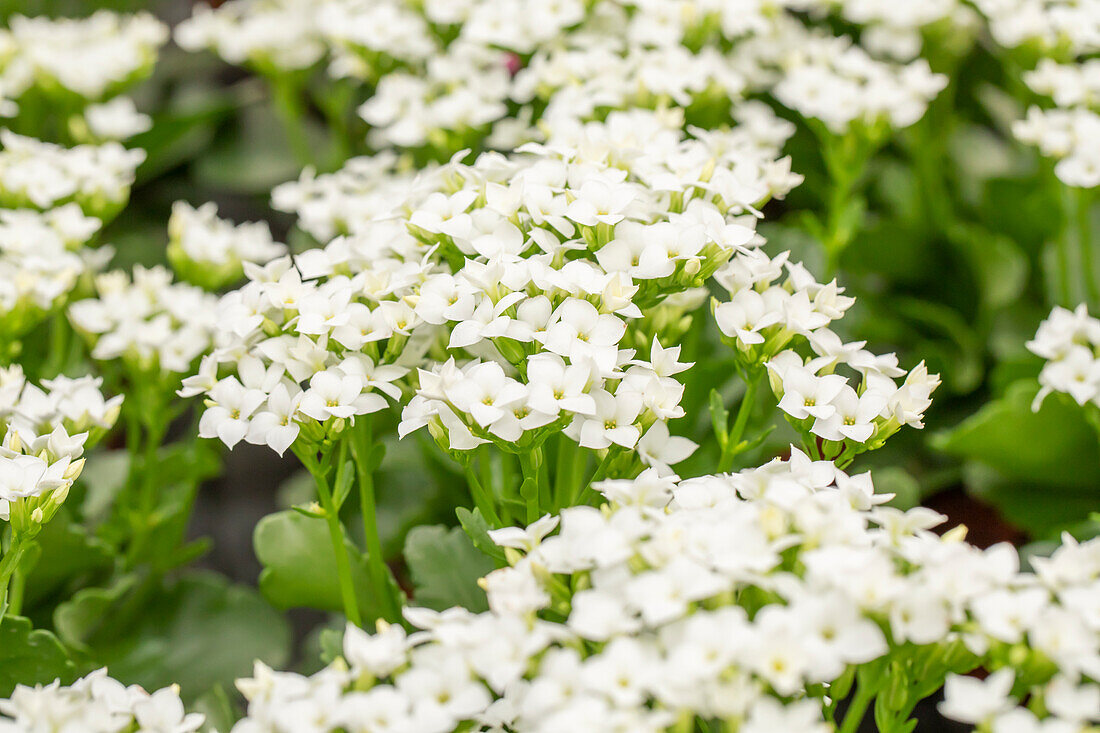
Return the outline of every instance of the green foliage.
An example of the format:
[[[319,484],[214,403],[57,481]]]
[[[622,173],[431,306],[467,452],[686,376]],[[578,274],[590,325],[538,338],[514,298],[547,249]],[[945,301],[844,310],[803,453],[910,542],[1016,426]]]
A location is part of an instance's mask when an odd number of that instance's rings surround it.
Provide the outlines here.
[[[494,569],[493,563],[476,548],[461,528],[448,528],[441,526],[420,526],[413,529],[407,537],[404,553],[415,587],[413,598],[418,605],[438,610],[458,605],[476,612],[489,609],[484,592],[476,585],[479,579]]]
[[[76,676],[76,667],[62,645],[51,632],[41,629],[33,629],[29,619],[17,616],[5,616],[0,627],[0,696],[8,697],[16,684],[32,685],[49,683],[59,678],[64,682],[71,682]]]
[[[253,538],[256,555],[263,568],[259,580],[260,590],[273,605],[282,609],[305,607],[327,611],[343,610],[339,582],[332,558],[332,550],[324,521],[292,511],[282,511],[266,516],[257,524]],[[345,537],[355,590],[362,608],[377,615],[380,608],[378,601],[371,597],[366,560]]]
[[[153,579],[125,576],[109,588],[89,588],[59,607],[54,621],[61,636],[85,658],[85,667],[109,666],[113,676],[154,690],[178,682],[186,699],[193,699],[217,685],[231,687],[235,679],[249,671],[256,658],[270,665],[283,665],[288,659],[290,636],[288,623],[253,590],[233,584],[213,573],[189,573],[177,580],[162,585]]]

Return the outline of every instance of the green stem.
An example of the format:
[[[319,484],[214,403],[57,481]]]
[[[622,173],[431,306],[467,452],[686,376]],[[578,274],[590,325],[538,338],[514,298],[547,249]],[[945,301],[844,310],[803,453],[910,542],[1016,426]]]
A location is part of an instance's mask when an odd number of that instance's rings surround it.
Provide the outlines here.
[[[70,352],[69,342],[71,331],[63,311],[52,316],[50,324],[50,335],[49,356],[43,367],[41,377],[55,377],[63,371]]]
[[[137,510],[132,516],[132,528],[133,534],[127,554],[128,561],[131,566],[135,565],[140,558],[154,529],[153,516],[157,508],[157,472],[153,469],[156,464],[157,452],[168,430],[170,419],[163,409],[152,408],[143,431],[139,430],[140,437],[138,443],[140,450],[131,454],[132,459],[139,455],[138,473],[129,489],[134,492],[133,503]]]
[[[305,107],[302,99],[301,88],[295,82],[292,75],[284,74],[275,74],[267,77],[272,89],[273,99],[276,111],[282,123],[291,151],[299,165],[303,167],[313,165],[313,152],[309,144],[304,123],[305,117]]]
[[[13,616],[17,616],[21,614],[26,578],[25,574],[17,566],[12,575],[10,583],[9,597],[8,614]]]
[[[1079,247],[1087,300],[1090,307],[1096,307],[1100,302],[1100,287],[1098,287],[1093,257],[1092,245],[1091,213],[1092,190],[1081,188],[1074,190],[1075,199],[1077,235],[1077,241]]]
[[[365,538],[366,538],[368,571],[374,592],[381,605],[383,615],[387,621],[396,622],[400,620],[400,611],[389,581],[389,570],[385,563],[377,520],[376,497],[373,474],[376,468],[372,454],[373,448],[373,425],[370,414],[357,417],[356,425],[351,428],[352,449],[357,474]]]
[[[593,488],[593,484],[602,480],[606,477],[612,462],[619,452],[619,446],[613,445],[608,448],[606,453],[594,473],[585,484],[582,490],[581,489],[570,504],[575,505],[590,504],[597,492]]]
[[[877,689],[869,687],[862,679],[858,684],[856,692],[845,714],[842,725],[837,733],[855,733],[863,719],[868,707],[877,693]]]
[[[722,450],[718,467],[718,473],[728,472],[731,468],[750,416],[756,401],[756,394],[760,380],[759,373],[746,380],[746,389],[740,404],[733,427],[728,434],[727,440]]]
[[[563,434],[558,434],[557,439],[554,479],[553,509],[557,510],[563,507],[564,503],[572,488],[573,466],[578,450],[571,441]]]
[[[354,625],[362,627],[362,620],[355,591],[347,549],[345,544],[343,531],[326,476],[326,467],[319,465],[315,456],[307,449],[292,446],[299,458],[314,478],[319,500],[323,508],[332,546],[335,556],[336,568],[345,615]]]
[[[504,524],[494,508],[494,500],[481,483],[472,466],[472,458],[467,458],[465,462],[465,472],[475,506],[494,528],[502,528]]]
[[[521,495],[526,505],[526,521],[529,525],[534,522],[541,516],[540,497],[545,493],[541,487],[543,474],[542,467],[544,460],[541,446],[535,446],[518,454],[522,473]]]
[[[1057,302],[1061,305],[1071,309],[1074,304],[1073,288],[1071,281],[1071,240],[1073,228],[1072,222],[1073,196],[1072,191],[1066,188],[1063,199],[1064,203],[1065,224],[1056,240],[1057,286]]]
[[[9,613],[8,592],[10,579],[18,569],[19,564],[29,544],[22,534],[14,535],[10,545],[0,561],[0,623],[5,615],[15,615],[15,612]]]

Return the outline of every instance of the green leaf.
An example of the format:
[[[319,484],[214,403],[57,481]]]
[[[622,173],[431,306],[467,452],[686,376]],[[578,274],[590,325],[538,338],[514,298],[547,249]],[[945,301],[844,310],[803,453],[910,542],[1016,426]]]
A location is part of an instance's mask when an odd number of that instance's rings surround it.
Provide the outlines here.
[[[1031,403],[1038,389],[1037,382],[1026,380],[1012,384],[1004,397],[988,404],[953,429],[933,436],[933,447],[958,457],[977,461],[995,469],[1004,477],[1044,485],[1059,485],[1094,488],[1100,480],[1100,443],[1095,432],[1085,419],[1082,409],[1053,395],[1046,399],[1038,412],[1031,411]]]
[[[197,698],[192,706],[192,710],[205,716],[203,731],[209,733],[216,731],[228,731],[232,729],[239,717],[225,687],[219,684],[214,686]]]
[[[899,466],[889,466],[877,469],[873,473],[875,494],[895,494],[894,498],[888,504],[901,510],[907,510],[920,504],[921,498],[920,484],[909,472]]]
[[[720,392],[716,389],[712,389],[709,396],[709,409],[714,433],[718,440],[720,445],[723,447],[727,439],[728,423],[729,413],[724,404],[724,400]]]
[[[255,194],[268,193],[276,184],[297,178],[300,167],[289,147],[284,126],[271,104],[263,103],[244,108],[238,117],[239,129],[220,136],[207,154],[197,160],[193,166],[195,179],[201,185],[237,193]],[[324,146],[325,130],[312,119],[306,119],[304,123],[308,143],[314,151]]]
[[[293,511],[282,511],[265,516],[256,526],[253,537],[256,555],[263,568],[259,581],[260,590],[272,604],[281,609],[306,607],[324,611],[342,612],[343,606],[330,537],[324,520],[308,517]],[[381,616],[381,606],[371,597],[369,575],[364,557],[345,537],[345,545],[351,565],[354,586],[364,615]]]
[[[992,232],[978,225],[957,224],[948,234],[951,241],[967,258],[978,282],[984,305],[991,309],[997,309],[1016,301],[1027,284],[1030,266],[1026,255],[1010,237]]]
[[[498,566],[503,566],[506,562],[503,549],[493,541],[488,534],[490,526],[478,508],[471,511],[463,507],[457,507],[456,515],[463,530],[477,549],[494,560]]]
[[[41,549],[41,555],[26,580],[25,601],[28,607],[58,591],[65,584],[94,573],[102,573],[111,567],[113,557],[110,547],[100,539],[89,534],[84,526],[73,523],[64,507],[43,529],[35,541]]]
[[[51,632],[41,629],[33,629],[29,619],[17,616],[6,616],[0,624],[0,697],[8,698],[17,684],[28,685],[47,684],[58,678],[67,684],[74,680],[77,675],[76,668],[59,640]]]
[[[461,528],[448,528],[437,525],[416,527],[407,535],[404,554],[415,586],[414,599],[418,605],[438,610],[444,610],[453,606],[461,606],[475,612],[486,611],[488,607],[486,596],[477,583],[480,578],[494,569],[494,564],[473,545]]]
[[[113,619],[117,621],[120,614],[116,612],[122,604],[122,600],[139,586],[140,578],[137,574],[127,574],[116,578],[107,586],[82,589],[56,608],[54,614],[54,626],[61,639],[72,648],[91,654],[90,640]]]
[[[1094,487],[1049,486],[1007,477],[980,463],[970,463],[965,467],[964,478],[969,491],[977,498],[995,507],[1005,520],[1034,538],[1057,540],[1062,530],[1075,530],[1083,526],[1090,511],[1097,505],[1097,494]]]
[[[272,666],[284,665],[288,658],[290,631],[286,620],[250,588],[230,584],[228,580],[211,572],[191,573],[168,585],[121,583],[99,594],[79,593],[73,605],[57,609],[58,628],[77,636],[96,665],[107,665],[115,677],[127,683],[136,683],[154,690],[177,682],[187,700],[192,700],[216,685],[231,686],[236,678],[249,673],[256,658]]]

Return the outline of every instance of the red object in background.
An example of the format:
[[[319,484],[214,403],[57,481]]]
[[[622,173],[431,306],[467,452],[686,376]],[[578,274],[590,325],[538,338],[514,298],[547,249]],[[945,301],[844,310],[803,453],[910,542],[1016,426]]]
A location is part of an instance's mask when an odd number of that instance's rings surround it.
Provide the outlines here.
[[[1008,542],[1018,547],[1025,543],[1028,538],[1022,531],[1006,521],[993,507],[970,496],[961,488],[953,488],[934,495],[925,500],[924,505],[947,516],[949,520],[935,529],[941,534],[960,524],[967,525],[968,531],[966,539],[971,544],[984,549],[1000,542]]]

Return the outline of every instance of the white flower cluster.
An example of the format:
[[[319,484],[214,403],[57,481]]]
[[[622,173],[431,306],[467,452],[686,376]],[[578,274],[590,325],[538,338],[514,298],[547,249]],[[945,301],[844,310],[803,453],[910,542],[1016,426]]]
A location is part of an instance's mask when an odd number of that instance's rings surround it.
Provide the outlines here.
[[[231,64],[251,63],[264,70],[286,69],[291,70],[309,68],[327,52],[317,29],[318,10],[329,0],[228,0],[216,9],[204,4],[196,4],[194,15],[177,26],[173,38],[183,48],[190,51],[211,49]]]
[[[139,266],[134,269],[132,279],[124,270],[99,274],[94,280],[97,297],[77,301],[68,308],[69,321],[92,343],[92,357],[97,360],[121,359],[141,372],[190,374],[196,358],[209,351],[217,319],[217,298],[197,287],[182,283],[173,283],[171,273],[163,267],[145,268]]]
[[[774,94],[780,102],[805,117],[820,120],[834,134],[843,134],[854,124],[861,124],[869,128],[882,124],[895,128],[909,127],[923,116],[928,104],[947,84],[947,76],[932,73],[927,61],[921,58],[903,66],[876,60],[846,37],[807,36],[804,41],[793,49],[784,64],[786,68],[782,80],[775,86]]]
[[[274,242],[267,222],[254,222],[237,225],[217,216],[217,204],[210,202],[196,208],[183,201],[177,201],[173,206],[168,225],[169,242],[167,252],[174,271],[183,279],[194,284],[213,290],[240,280],[244,274],[243,263],[265,264],[287,253],[286,245]]]
[[[146,158],[143,150],[128,150],[115,141],[99,145],[80,145],[68,148],[18,135],[6,129],[0,129],[0,205],[9,208],[29,207],[44,210],[70,202],[78,203],[85,214],[104,220],[112,218],[126,204],[137,166]]]
[[[1100,8],[1094,3],[1075,0],[975,0],[975,5],[988,20],[991,34],[998,43],[1008,48],[1013,48],[1033,44],[1046,53],[1068,53],[1073,56],[1095,53],[1100,49]]]
[[[417,375],[417,394],[405,409],[400,434],[428,425],[446,447],[464,451],[490,439],[513,447],[525,433],[554,423],[588,448],[633,447],[651,424],[681,415],[678,351],[660,346],[679,333],[657,334],[660,324],[675,324],[706,297],[700,286],[737,248],[756,245],[751,206],[784,194],[801,180],[751,128],[683,135],[677,114],[612,113],[605,122],[562,126],[544,146],[532,146],[509,158],[487,153],[470,166],[455,161],[386,187],[384,168],[355,159],[344,173],[304,180],[275,193],[279,205],[300,209],[304,228],[319,234],[352,231],[319,249],[262,268],[249,268],[250,283],[224,300],[219,348],[186,392],[208,391],[219,408],[204,432],[232,442],[243,438],[283,449],[298,435],[294,420],[321,423],[383,408],[385,402],[370,390],[388,388],[409,367],[423,365],[425,349],[434,357]],[[257,374],[275,374],[263,384],[243,373],[215,382],[216,363],[239,363],[245,353],[255,358]],[[280,384],[277,404],[262,399]],[[640,347],[650,352],[651,361],[634,359]],[[301,394],[285,377],[310,386]],[[251,415],[273,412],[255,427]]]
[[[665,421],[683,415],[679,403],[684,386],[673,376],[691,365],[678,363],[679,348],[661,348],[681,336],[675,325],[705,299],[704,282],[739,249],[756,246],[752,206],[787,191],[801,180],[758,141],[748,145],[743,131],[698,133],[698,138],[684,138],[675,119],[639,111],[610,114],[606,121],[553,130],[546,145],[529,145],[508,160],[488,154],[470,166],[453,166],[451,190],[432,193],[408,219],[412,232],[441,253],[452,271],[429,276],[420,287],[415,312],[424,322],[445,326],[449,360],[419,371],[417,394],[404,410],[400,435],[426,425],[447,449],[468,450],[491,440],[507,450],[525,449],[551,425],[588,449],[633,448],[651,425],[666,439]],[[638,349],[649,350],[649,360],[636,358]]]
[[[1019,682],[1016,672],[1012,668],[1006,667],[990,674],[985,680],[954,674],[948,676],[944,690],[945,700],[937,706],[943,716],[960,722],[977,725],[979,730],[988,730],[994,733],[1078,733],[1084,730],[1092,730],[1090,724],[1100,719],[1100,686],[1093,682],[1078,682],[1073,675],[1056,675],[1047,684],[1030,686],[1026,693],[1013,693]],[[1034,706],[1023,705],[1025,694],[1043,701],[1047,714],[1041,718],[1034,710]],[[1041,596],[1033,594],[1025,603],[1035,604]],[[1071,595],[1080,595],[1080,588],[1070,590]],[[1090,678],[1095,678],[1095,672],[1089,672]],[[1024,613],[1032,613],[1029,607]]]
[[[402,354],[415,322],[412,309],[406,302],[422,266],[414,256],[409,263],[404,259],[399,225],[383,240],[339,239],[324,250],[314,250],[299,256],[296,266],[288,255],[261,267],[250,263],[244,266],[250,282],[222,298],[216,310],[215,349],[202,360],[198,374],[184,380],[180,396],[206,395],[206,408],[199,425],[200,437],[221,439],[230,448],[243,439],[258,445],[267,445],[280,454],[292,445],[305,427],[307,440],[319,442],[330,429],[340,433],[348,419],[385,408],[385,396],[400,398],[400,388],[393,383],[408,371],[392,361]],[[223,366],[233,373],[219,379],[219,368]]]
[[[634,480],[607,481],[600,486],[610,506],[569,508],[527,527],[492,531],[512,563],[484,578],[491,611],[406,609],[406,619],[421,630],[407,636],[402,627],[382,625],[374,636],[349,626],[344,639],[344,657],[312,677],[276,672],[257,664],[254,678],[238,683],[251,704],[233,733],[287,733],[356,730],[439,732],[462,730],[537,733],[567,730],[666,731],[699,717],[717,731],[821,733],[834,729],[824,720],[832,698],[846,696],[855,670],[877,664],[880,671],[859,684],[882,685],[901,669],[886,667],[891,646],[904,645],[921,654],[922,664],[898,685],[935,688],[937,679],[980,666],[1015,668],[1020,692],[1046,693],[1048,721],[1002,731],[1079,730],[1056,723],[1100,720],[1100,690],[1090,681],[1100,675],[1100,623],[1093,609],[1100,582],[1100,541],[1079,545],[1069,538],[1049,559],[1037,558],[1034,574],[1020,572],[1017,552],[1008,544],[981,550],[962,541],[958,530],[939,537],[930,530],[944,518],[923,507],[904,512],[880,505],[889,497],[874,494],[869,474],[849,477],[828,461],[812,461],[794,449],[790,458],[736,474],[679,481],[649,470]],[[988,709],[990,695],[960,696],[959,689],[981,683],[951,678],[944,712],[977,724],[1001,713],[1017,721],[1032,713],[1005,711],[1007,670],[994,676],[1002,702]]]
[[[541,0],[483,0],[434,2],[330,0],[311,6],[313,18],[299,19],[304,3],[285,0],[232,0],[213,10],[202,7],[176,33],[185,48],[212,47],[234,64],[263,57],[268,63],[296,70],[328,57],[330,75],[361,80],[373,93],[358,111],[371,126],[369,141],[374,147],[430,148],[449,153],[486,141],[490,147],[509,150],[526,141],[543,139],[543,124],[558,126],[564,120],[601,119],[608,110],[676,106],[690,110],[689,120],[728,119],[731,104],[747,89],[766,91],[785,80],[780,98],[787,105],[841,128],[854,119],[905,126],[913,123],[946,82],[923,62],[902,65],[874,60],[846,39],[811,33],[794,12],[832,3],[789,0],[779,2],[717,3],[710,0],[617,0],[545,2]],[[901,16],[886,3],[850,0],[841,4],[846,19],[873,27],[866,34],[911,59],[923,26],[966,16],[957,0],[915,4]],[[291,58],[279,59],[271,45],[291,33],[297,42]]]
[[[0,343],[9,344],[24,335],[51,313],[62,307],[83,275],[100,270],[112,254],[110,248],[93,249],[83,246],[96,235],[101,225],[99,220],[85,215],[75,202],[42,212],[31,209],[0,209]]]
[[[68,686],[61,685],[59,681],[34,687],[18,685],[9,699],[0,700],[0,733],[37,733],[47,731],[81,731],[85,733],[121,733],[128,730],[137,733],[196,733],[201,729],[205,719],[201,713],[186,713],[177,686],[167,687],[150,694],[137,685],[126,686],[109,676],[104,668],[91,673]]]
[[[7,98],[16,99],[32,87],[51,95],[63,90],[86,100],[98,101],[147,74],[154,64],[158,49],[168,38],[168,28],[150,14],[121,15],[101,9],[84,19],[12,16],[4,29],[0,29],[0,87]]]
[[[837,459],[847,449],[858,452],[878,446],[902,426],[923,427],[922,417],[931,403],[930,395],[940,383],[938,375],[930,375],[922,362],[909,373],[899,367],[896,354],[877,355],[865,349],[866,341],[846,343],[828,327],[854,303],[834,281],[822,286],[801,264],[789,262],[787,252],[771,258],[758,249],[737,254],[714,278],[730,293],[728,302],[714,301],[714,317],[727,342],[735,348],[739,363],[746,373],[766,365],[771,387],[789,421],[808,439],[813,436],[827,442],[811,449]],[[835,372],[842,366],[861,376],[854,388],[847,377]],[[813,354],[805,359],[794,346],[808,344]],[[787,275],[782,284],[776,284],[786,270]],[[905,377],[900,388],[895,379]]]
[[[932,25],[957,27],[972,25],[975,19],[972,11],[960,0],[926,0],[922,2],[901,4],[888,0],[809,0],[802,4],[811,9],[835,10],[846,21],[863,26],[860,38],[862,44],[872,53],[900,60],[911,60],[920,54],[923,44],[922,34]]]
[[[1067,393],[1078,405],[1094,404],[1100,408],[1100,321],[1088,314],[1087,304],[1081,304],[1073,311],[1057,306],[1041,324],[1034,338],[1027,342],[1027,349],[1046,360],[1039,376],[1040,389],[1033,404],[1033,409],[1038,410],[1045,398],[1053,392]]]
[[[138,111],[133,100],[129,97],[119,96],[107,102],[88,106],[84,112],[84,121],[91,136],[95,141],[125,140],[152,128],[152,118]]]
[[[1051,97],[1056,106],[1047,110],[1036,105],[1029,108],[1025,119],[1015,122],[1012,133],[1021,141],[1038,147],[1043,155],[1057,160],[1054,173],[1065,185],[1082,188],[1100,187],[1100,99],[1100,60],[1091,60],[1075,64],[1059,64],[1050,59],[1042,59],[1034,71],[1025,74],[1025,82],[1037,93]]]
[[[405,201],[411,188],[419,177],[433,175],[434,168],[428,168],[418,173],[398,173],[397,168],[397,157],[388,151],[377,155],[351,158],[337,172],[318,175],[312,168],[305,168],[298,180],[279,185],[272,191],[272,205],[277,210],[296,214],[297,226],[320,242],[327,243],[338,235],[357,234],[372,227],[378,219],[388,216]]]
[[[0,518],[10,519],[15,506],[21,521],[40,524],[48,520],[64,500],[69,489],[83,467],[83,452],[106,433],[116,422],[121,408],[122,396],[105,399],[100,390],[102,379],[92,377],[70,378],[62,376],[42,382],[42,388],[27,381],[20,366],[0,369]]]

